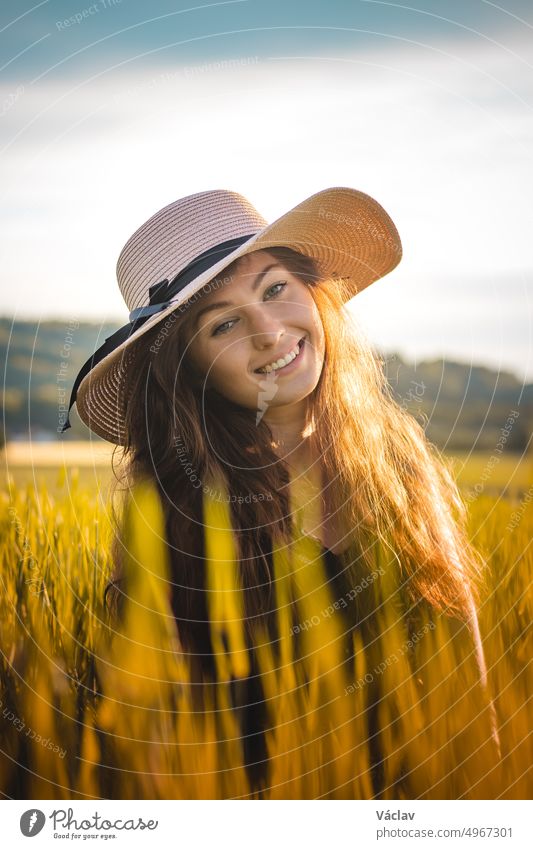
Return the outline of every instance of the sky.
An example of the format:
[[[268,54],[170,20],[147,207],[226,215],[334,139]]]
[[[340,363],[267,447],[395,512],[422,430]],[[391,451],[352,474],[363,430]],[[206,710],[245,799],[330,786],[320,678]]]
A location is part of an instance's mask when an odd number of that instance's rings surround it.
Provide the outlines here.
[[[156,211],[180,197],[209,189],[231,189],[247,197],[270,222],[315,192],[334,186],[354,187],[374,197],[390,214],[402,238],[403,257],[396,269],[353,299],[349,306],[376,346],[414,360],[444,357],[512,372],[525,381],[533,382],[533,258],[532,253],[533,143],[533,8],[529,2],[417,1],[411,5],[373,0],[334,2],[235,0],[220,3],[107,0],[42,3],[4,2],[0,8],[0,125],[1,259],[0,315],[18,318],[128,322],[114,272],[118,255],[129,236]]]

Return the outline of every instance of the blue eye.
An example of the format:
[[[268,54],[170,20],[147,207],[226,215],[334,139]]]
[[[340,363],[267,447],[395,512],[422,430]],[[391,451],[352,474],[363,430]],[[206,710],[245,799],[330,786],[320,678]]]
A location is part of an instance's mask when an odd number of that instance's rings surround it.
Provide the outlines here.
[[[267,292],[271,291],[273,289],[277,286],[281,286],[282,288],[286,287],[287,283],[285,282],[279,282],[274,284],[270,287],[267,290]],[[279,294],[282,290],[278,290],[275,294]]]
[[[219,333],[222,333],[227,331],[221,330],[225,325],[230,324],[231,324],[231,320],[229,320],[220,325],[216,327],[212,334],[212,336],[219,335]]]
[[[276,290],[273,297],[277,297],[277,296],[287,285],[286,281],[280,282],[275,283],[266,290],[265,294],[267,294],[278,287],[281,287],[281,289]],[[232,324],[236,320],[229,320],[217,326],[213,331],[211,336],[219,335],[228,331],[221,329],[228,325]]]

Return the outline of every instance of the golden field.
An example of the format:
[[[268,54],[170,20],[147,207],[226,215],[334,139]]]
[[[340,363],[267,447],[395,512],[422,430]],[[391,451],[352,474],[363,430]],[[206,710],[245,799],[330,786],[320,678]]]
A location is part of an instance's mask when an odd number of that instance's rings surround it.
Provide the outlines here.
[[[0,626],[1,791],[7,798],[158,798],[181,799],[252,798],[243,764],[239,726],[230,705],[228,680],[246,676],[249,666],[241,626],[242,605],[225,502],[208,501],[207,579],[219,684],[205,686],[205,712],[193,711],[188,671],[182,657],[167,592],[168,568],[160,506],[153,490],[141,486],[127,505],[128,551],[127,566],[128,596],[121,628],[111,628],[102,601],[111,566],[108,553],[111,534],[107,496],[111,450],[99,444],[51,450],[34,444],[30,460],[23,446],[9,446],[3,457]],[[275,552],[274,565],[278,602],[281,663],[277,664],[266,636],[258,633],[256,644],[264,690],[274,720],[266,735],[273,776],[262,798],[372,798],[369,750],[364,716],[369,680],[378,678],[383,697],[379,709],[380,742],[384,753],[385,798],[465,798],[523,799],[531,797],[531,661],[533,497],[531,462],[504,457],[487,473],[487,458],[457,458],[456,471],[469,505],[470,535],[487,559],[485,586],[479,617],[500,736],[501,758],[487,742],[487,710],[468,664],[461,665],[461,646],[453,642],[446,617],[436,616],[434,628],[426,621],[416,648],[419,673],[413,674],[400,621],[387,600],[394,595],[394,573],[383,560],[383,604],[377,614],[381,641],[371,657],[355,633],[353,667],[347,671],[340,658],[338,617],[323,614],[333,604],[318,555],[309,537],[295,540],[296,571],[283,552]],[[301,622],[313,623],[302,631],[304,653],[296,658],[286,611],[295,604]]]

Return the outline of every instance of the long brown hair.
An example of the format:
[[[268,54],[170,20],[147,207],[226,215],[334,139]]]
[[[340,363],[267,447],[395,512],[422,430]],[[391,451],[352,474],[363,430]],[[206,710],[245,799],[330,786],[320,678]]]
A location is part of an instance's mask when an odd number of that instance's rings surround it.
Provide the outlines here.
[[[469,620],[479,599],[483,562],[466,535],[466,511],[447,461],[426,438],[423,428],[394,398],[384,372],[383,362],[344,305],[349,296],[346,279],[325,279],[312,259],[287,248],[274,247],[266,251],[309,286],[321,317],[325,335],[325,360],[319,382],[308,402],[315,427],[310,436],[316,456],[323,458],[331,507],[346,532],[346,554],[341,555],[348,580],[354,585],[375,568],[373,540],[381,541],[397,563],[397,582],[409,606],[421,602],[462,620]],[[273,539],[289,546],[294,530],[288,493],[289,471],[274,451],[272,433],[263,418],[256,425],[256,413],[225,399],[214,388],[206,388],[187,356],[188,310],[181,307],[163,341],[159,324],[139,341],[132,370],[121,478],[126,487],[147,476],[155,481],[162,499],[172,566],[172,603],[184,649],[205,659],[209,652],[203,575],[202,488],[212,480],[223,479],[231,496],[231,516],[239,549],[247,628],[252,632],[255,619],[271,617],[275,607],[271,563]],[[108,592],[118,602],[123,548],[119,515],[112,554],[117,568]],[[227,278],[237,267],[229,266],[223,273]]]

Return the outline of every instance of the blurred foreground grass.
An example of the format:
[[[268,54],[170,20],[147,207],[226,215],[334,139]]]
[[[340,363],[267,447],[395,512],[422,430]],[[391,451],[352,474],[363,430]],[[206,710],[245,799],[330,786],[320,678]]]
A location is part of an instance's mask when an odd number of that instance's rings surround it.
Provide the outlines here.
[[[21,467],[1,495],[0,704],[1,751],[0,790],[11,798],[250,798],[252,793],[242,761],[241,733],[230,699],[229,680],[247,675],[248,665],[239,616],[242,610],[227,515],[216,502],[206,504],[213,532],[207,541],[209,601],[220,684],[204,686],[205,711],[193,710],[192,688],[167,597],[168,560],[162,540],[162,517],[156,496],[149,488],[139,488],[128,508],[128,600],[121,629],[109,628],[101,600],[111,567],[108,554],[111,530],[104,497],[110,470],[47,469]],[[481,492],[469,504],[470,534],[488,560],[486,590],[479,615],[501,741],[501,760],[490,746],[486,706],[466,657],[469,646],[453,639],[447,618],[423,619],[416,644],[411,646],[389,601],[377,615],[380,640],[370,655],[355,632],[352,668],[342,663],[338,617],[324,614],[332,602],[318,552],[309,538],[296,540],[292,565],[284,552],[275,552],[274,564],[279,614],[279,664],[266,635],[258,631],[256,644],[263,685],[274,722],[266,737],[273,772],[263,798],[372,798],[368,733],[364,718],[372,682],[378,680],[383,697],[379,706],[379,741],[384,754],[384,798],[529,798],[531,794],[531,650],[533,499],[529,467],[520,469],[520,486],[505,499]],[[314,624],[302,630],[303,654],[295,656],[288,611],[294,607],[299,621]],[[393,597],[392,572],[385,562],[380,590],[385,601]],[[462,477],[470,492],[480,478],[480,465]]]

